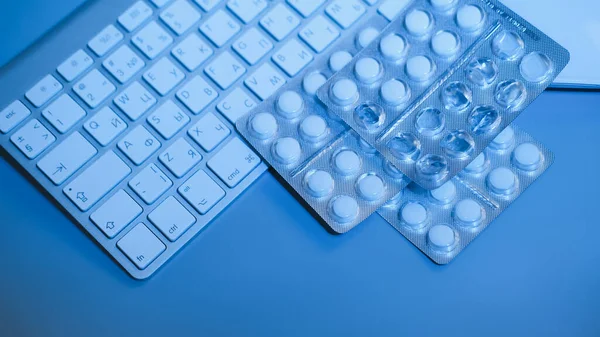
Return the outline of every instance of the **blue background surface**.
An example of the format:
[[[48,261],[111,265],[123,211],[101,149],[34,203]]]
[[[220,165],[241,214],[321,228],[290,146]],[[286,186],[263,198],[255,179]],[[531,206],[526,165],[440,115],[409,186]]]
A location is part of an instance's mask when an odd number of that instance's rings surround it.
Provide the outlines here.
[[[134,281],[31,184],[1,157],[0,167],[0,336],[183,336],[561,336],[600,336],[600,262],[598,205],[600,201],[599,155],[600,92],[545,92],[516,122],[556,153],[556,163],[449,266],[436,266],[376,214],[345,236],[330,236],[269,172],[262,177],[175,258],[147,282]],[[31,21],[32,13],[14,5],[0,17],[1,42],[9,48],[0,49],[0,60],[8,59],[50,24]],[[43,16],[58,18],[70,5],[45,6]],[[45,4],[44,0],[26,0],[25,4]]]

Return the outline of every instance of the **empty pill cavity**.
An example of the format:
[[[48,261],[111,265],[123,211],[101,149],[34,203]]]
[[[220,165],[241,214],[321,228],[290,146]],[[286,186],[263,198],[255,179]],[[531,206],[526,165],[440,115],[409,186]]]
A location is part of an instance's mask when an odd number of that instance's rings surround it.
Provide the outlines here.
[[[411,133],[406,132],[398,135],[394,137],[388,142],[388,146],[389,150],[392,155],[400,160],[406,161],[408,160],[413,161],[417,159],[420,155],[421,145],[419,139],[415,135]]]
[[[502,31],[492,39],[492,50],[495,55],[502,60],[511,61],[515,60],[521,57],[524,52],[525,47],[523,39],[515,32],[507,31]]]
[[[475,134],[483,134],[488,133],[496,129],[499,125],[501,121],[500,115],[496,109],[492,106],[486,105],[475,107],[469,115],[468,119],[468,123],[471,131]]]
[[[431,154],[426,154],[419,159],[416,163],[416,169],[417,175],[422,181],[434,184],[436,184],[446,178],[449,172],[447,160],[443,157],[439,155]]]
[[[481,87],[486,87],[492,84],[496,79],[498,75],[498,66],[491,59],[487,58],[473,58],[467,65],[465,69],[466,74],[468,79],[473,83]]]
[[[385,113],[383,109],[378,105],[374,103],[365,103],[357,106],[354,110],[354,120],[357,125],[361,128],[368,131],[374,131],[378,129],[382,126],[385,121]]]
[[[498,104],[508,109],[513,109],[519,107],[524,101],[526,97],[526,89],[522,82],[515,80],[508,80],[499,83],[496,88],[495,93],[495,99]]]
[[[394,179],[401,179],[404,177],[403,173],[390,162],[389,161],[386,161],[385,165],[384,163],[384,172],[388,175]]]
[[[472,90],[468,86],[461,82],[456,81],[450,83],[445,86],[441,93],[441,97],[445,108],[450,111],[462,111],[466,109],[470,106],[473,99],[472,95]]]
[[[533,52],[524,56],[521,61],[520,66],[520,70],[521,74],[525,80],[532,82],[543,82],[549,78],[553,71],[553,66],[551,60],[545,55],[538,52]]]
[[[368,154],[373,154],[377,153],[377,151],[373,146],[363,139],[359,137],[358,143],[361,150]]]
[[[475,144],[473,139],[470,134],[463,130],[456,130],[451,132],[443,138],[440,144],[448,156],[455,158],[465,158],[469,156],[473,153]]]
[[[438,134],[444,129],[445,123],[445,117],[443,113],[439,110],[435,108],[427,108],[418,112],[415,121],[415,127],[419,133],[425,136],[434,136]]]

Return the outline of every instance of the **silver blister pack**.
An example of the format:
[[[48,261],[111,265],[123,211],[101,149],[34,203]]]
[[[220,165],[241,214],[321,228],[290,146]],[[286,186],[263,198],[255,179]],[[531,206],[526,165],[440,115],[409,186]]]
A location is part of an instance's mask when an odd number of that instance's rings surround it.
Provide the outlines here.
[[[395,167],[384,165],[383,157],[365,142],[360,140],[356,133],[335,115],[330,114],[316,96],[316,90],[336,71],[340,69],[365,45],[389,24],[382,16],[374,15],[353,25],[353,33],[347,32],[328,48],[326,53],[316,54],[310,66],[290,80],[280,89],[236,122],[237,129],[263,158],[270,164],[335,232],[345,233],[374,212],[408,183]]]
[[[549,150],[530,136],[513,125],[506,128],[497,136],[483,152],[455,177],[436,189],[426,190],[414,183],[410,185],[377,212],[417,247],[438,264],[447,264],[455,257],[536,180],[552,163],[555,157]]]
[[[570,53],[527,22],[496,1],[490,0],[416,0],[405,8],[383,33],[317,91],[321,101],[414,182],[427,189],[437,188],[460,172],[545,89],[568,63]]]

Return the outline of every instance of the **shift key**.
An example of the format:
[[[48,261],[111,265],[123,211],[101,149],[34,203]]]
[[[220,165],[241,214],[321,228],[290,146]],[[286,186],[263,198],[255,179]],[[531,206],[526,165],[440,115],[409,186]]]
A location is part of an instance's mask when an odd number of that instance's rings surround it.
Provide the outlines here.
[[[101,157],[66,186],[63,191],[81,211],[87,211],[127,176],[131,173],[131,169],[112,151],[105,154]]]
[[[231,188],[235,186],[239,183],[256,167],[260,164],[261,160],[247,145],[242,142],[239,138],[235,137],[228,143],[216,154],[208,161],[207,165],[225,184]]]

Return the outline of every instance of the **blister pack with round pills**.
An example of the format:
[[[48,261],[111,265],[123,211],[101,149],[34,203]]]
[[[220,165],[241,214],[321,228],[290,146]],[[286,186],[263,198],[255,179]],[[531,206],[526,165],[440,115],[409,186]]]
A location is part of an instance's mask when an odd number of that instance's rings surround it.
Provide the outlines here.
[[[341,69],[388,24],[384,17],[375,15],[353,28],[355,33],[339,39],[323,53],[314,55],[311,63],[283,86],[246,115],[237,120],[236,126],[239,131],[254,148],[294,189],[335,232],[342,233],[348,231],[374,212],[392,196],[399,192],[407,183],[402,174],[385,166],[382,156],[370,146],[360,146],[359,137],[338,117],[330,114],[316,96],[316,91],[328,78]],[[310,56],[302,54],[297,56],[303,58]]]
[[[473,240],[498,216],[515,200],[552,164],[554,157],[552,153],[529,135],[512,125],[508,127],[498,135],[482,153],[454,178],[434,190],[426,190],[413,183],[392,199],[377,212],[416,246],[438,264],[445,264],[449,262]]]
[[[323,103],[414,182],[426,189],[437,188],[459,173],[485,149],[491,141],[523,111],[552,81],[568,63],[569,52],[501,4],[493,0],[421,0],[412,2],[375,40],[316,92]]]

